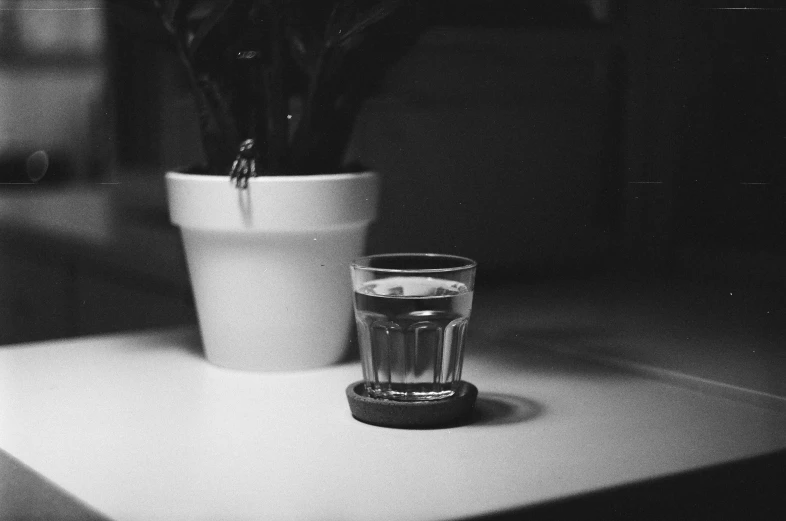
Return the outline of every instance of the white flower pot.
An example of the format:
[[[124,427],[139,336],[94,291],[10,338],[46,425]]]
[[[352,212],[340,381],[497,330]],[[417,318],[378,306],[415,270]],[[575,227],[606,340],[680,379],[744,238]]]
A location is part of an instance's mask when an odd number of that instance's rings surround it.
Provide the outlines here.
[[[252,178],[247,190],[237,190],[227,177],[169,172],[166,178],[170,218],[181,230],[205,354],[210,363],[229,368],[262,371],[301,370],[329,365],[338,361],[347,353],[352,323],[352,293],[349,270],[350,261],[364,253],[367,230],[377,211],[380,182],[379,175],[372,173],[299,176],[276,176]]]

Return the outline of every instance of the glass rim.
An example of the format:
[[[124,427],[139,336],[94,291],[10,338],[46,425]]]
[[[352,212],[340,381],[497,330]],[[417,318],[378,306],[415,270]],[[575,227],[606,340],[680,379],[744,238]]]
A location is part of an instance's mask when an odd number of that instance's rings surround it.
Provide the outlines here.
[[[363,256],[353,260],[350,266],[353,269],[376,272],[391,273],[441,273],[454,272],[473,269],[477,267],[477,262],[469,258],[457,255],[433,253],[388,253],[384,254],[379,254]],[[449,259],[462,262],[463,264],[459,266],[443,268],[385,268],[375,267],[359,264],[364,261],[369,261],[373,259],[396,258],[408,258],[435,258]]]

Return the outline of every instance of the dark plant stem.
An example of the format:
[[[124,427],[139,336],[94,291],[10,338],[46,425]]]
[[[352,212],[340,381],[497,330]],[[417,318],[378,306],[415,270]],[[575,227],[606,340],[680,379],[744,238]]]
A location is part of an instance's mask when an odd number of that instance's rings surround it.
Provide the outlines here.
[[[162,23],[172,37],[178,57],[184,67],[198,108],[202,142],[207,162],[207,168],[210,173],[221,174],[227,173],[236,153],[236,149],[240,141],[236,125],[226,103],[215,85],[207,78],[199,78],[186,48],[185,37],[181,28],[172,26],[166,19],[165,11],[158,0],[154,0],[154,4],[157,10]]]
[[[303,103],[298,125],[293,137],[292,148],[293,166],[296,171],[303,174],[315,173],[312,159],[313,141],[313,132],[315,112],[319,110],[319,98],[321,93],[322,79],[325,74],[325,65],[329,58],[329,48],[324,45],[317,58],[313,71],[309,78],[307,94]],[[328,168],[333,165],[322,165],[322,168]]]
[[[313,147],[312,132],[314,112],[317,108],[319,94],[322,80],[331,49],[330,31],[338,16],[338,6],[336,5],[330,13],[320,47],[313,68],[309,71],[306,96],[302,103],[298,124],[292,139],[291,151],[293,167],[296,173],[303,174],[315,173],[312,166],[311,153]],[[328,168],[332,165],[322,165],[323,170]]]
[[[197,88],[195,92],[198,104],[200,99],[205,100],[205,110],[200,109],[200,122],[205,119],[203,143],[207,145],[205,151],[208,158],[208,165],[211,173],[224,175],[228,173],[229,169],[237,154],[239,145],[242,139],[237,123],[228,104],[224,98],[217,84],[208,75],[204,74],[197,77]]]
[[[284,58],[283,53],[285,52],[283,24],[284,16],[280,5],[276,1],[270,3],[271,19],[269,34],[270,64],[265,73],[264,85],[267,110],[267,150],[268,168],[273,173],[289,173],[291,166],[288,151],[289,132],[287,115],[288,111],[288,101],[284,94]]]

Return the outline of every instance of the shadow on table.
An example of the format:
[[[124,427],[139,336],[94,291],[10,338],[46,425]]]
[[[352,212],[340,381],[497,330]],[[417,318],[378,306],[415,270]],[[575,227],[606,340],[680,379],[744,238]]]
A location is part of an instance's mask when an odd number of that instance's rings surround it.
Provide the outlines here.
[[[0,519],[5,521],[46,520],[109,521],[109,518],[103,516],[81,501],[6,452],[0,450]]]
[[[469,426],[494,426],[514,424],[531,420],[542,414],[544,409],[540,404],[528,399],[510,394],[496,393],[480,393],[476,401],[473,419]]]
[[[582,519],[602,519],[606,521],[715,520],[767,520],[786,519],[786,500],[783,493],[783,485],[786,481],[786,449],[774,453],[709,467],[684,473],[611,488],[526,508],[491,514],[475,518],[475,521],[511,521],[515,520],[544,521]]]
[[[190,355],[198,358],[205,359],[205,354],[200,332],[197,325],[190,325],[181,329],[174,333],[177,337],[178,346]]]

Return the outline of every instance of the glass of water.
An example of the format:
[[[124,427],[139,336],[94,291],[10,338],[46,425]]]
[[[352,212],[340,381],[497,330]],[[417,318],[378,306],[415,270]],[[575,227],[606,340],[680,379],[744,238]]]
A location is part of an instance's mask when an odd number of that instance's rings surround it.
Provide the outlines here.
[[[436,400],[452,396],[461,376],[466,334],[472,303],[476,266],[472,259],[450,255],[409,253],[375,255],[357,259],[351,265],[355,313],[363,372],[366,390],[370,397],[406,401]]]

